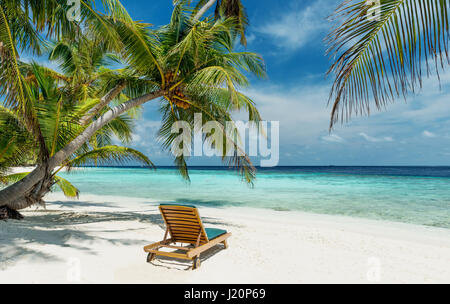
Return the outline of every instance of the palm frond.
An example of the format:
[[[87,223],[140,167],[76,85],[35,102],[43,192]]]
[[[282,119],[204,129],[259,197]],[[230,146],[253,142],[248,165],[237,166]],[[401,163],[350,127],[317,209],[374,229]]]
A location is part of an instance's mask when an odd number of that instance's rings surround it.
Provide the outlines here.
[[[70,42],[60,41],[54,45],[49,55],[49,60],[56,61],[61,69],[65,74],[73,75],[76,71],[80,64],[77,60],[77,56],[74,56],[72,48],[69,44]]]
[[[30,134],[24,126],[21,116],[16,112],[14,112],[0,105],[0,168],[5,168],[26,164],[34,159],[36,150],[34,143],[30,138]]]
[[[240,0],[199,0],[193,10],[192,17],[197,20],[212,6],[216,3],[215,11],[214,16],[216,20],[222,18],[235,18],[237,22],[235,28],[235,32],[240,35],[241,39],[241,44],[246,46],[247,42],[245,35],[246,28],[247,28],[249,23],[247,14],[245,8]]]
[[[154,164],[151,162],[149,158],[142,153],[132,148],[110,145],[91,150],[83,154],[77,156],[66,164],[71,167],[78,166],[95,162],[98,164],[105,164],[103,165],[112,164],[125,163],[131,161],[137,161],[150,168],[155,168]]]
[[[13,107],[23,107],[25,103],[25,95],[23,85],[23,78],[21,73],[20,73],[18,61],[18,54],[16,48],[16,41],[10,25],[10,21],[2,5],[0,5],[0,57],[1,61],[0,68],[0,95],[5,96],[5,105]]]
[[[237,22],[236,27],[236,32],[240,34],[241,39],[240,41],[242,45],[247,46],[247,41],[245,36],[245,32],[247,27],[249,23],[247,14],[245,9],[243,5],[240,0],[218,0],[215,12],[216,19],[222,16],[228,18],[232,17],[236,18]]]
[[[332,105],[330,130],[337,121],[345,122],[354,114],[359,115],[369,115],[373,104],[379,111],[401,96],[406,97],[409,92],[413,93],[422,86],[422,79],[426,68],[426,75],[430,76],[433,69],[439,79],[439,74],[450,62],[448,47],[450,31],[448,14],[450,2],[440,0],[391,0],[373,1],[371,6],[367,1],[347,0],[337,8],[332,17],[336,22],[336,26],[326,39],[329,46],[327,53],[334,61],[327,73],[335,75],[329,101]]]
[[[29,174],[31,172],[23,172],[19,173],[11,174],[4,176],[2,176],[0,180],[0,182],[7,185],[12,184],[13,184],[19,181]]]
[[[78,198],[79,196],[79,190],[67,180],[59,176],[54,176],[55,183],[61,190],[66,197],[71,198]]]
[[[157,59],[158,45],[156,37],[149,32],[147,24],[136,22],[131,23],[129,22],[115,21],[114,26],[115,30],[118,34],[124,46],[122,52],[125,58],[134,69],[144,74],[151,74],[156,69],[159,74],[161,82],[164,86],[165,79],[161,64]]]
[[[116,30],[114,28],[113,24],[108,17],[101,14],[94,9],[95,5],[95,1],[91,0],[79,0],[81,4],[81,10],[84,17],[84,21],[89,25],[96,34],[104,37],[105,41],[107,41],[110,48],[120,51],[123,45],[122,45],[120,37]],[[124,13],[120,12],[121,16],[119,17],[124,17]],[[115,10],[109,12],[115,13],[117,11]],[[110,1],[103,0],[107,2],[108,5]],[[111,17],[114,18],[114,16]]]

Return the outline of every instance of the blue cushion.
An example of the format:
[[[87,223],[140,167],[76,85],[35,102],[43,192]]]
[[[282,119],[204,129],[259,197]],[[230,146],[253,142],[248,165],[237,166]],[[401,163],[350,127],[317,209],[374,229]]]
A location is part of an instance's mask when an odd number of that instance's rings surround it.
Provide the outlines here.
[[[191,205],[175,204],[160,204],[160,206],[178,206],[185,207],[196,208],[196,206]]]
[[[211,240],[218,237],[219,236],[224,234],[228,232],[225,230],[213,228],[205,228],[205,231],[209,240]]]

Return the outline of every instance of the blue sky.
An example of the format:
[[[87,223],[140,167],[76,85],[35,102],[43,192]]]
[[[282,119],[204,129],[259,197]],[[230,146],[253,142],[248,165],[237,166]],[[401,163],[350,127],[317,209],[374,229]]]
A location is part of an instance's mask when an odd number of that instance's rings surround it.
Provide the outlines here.
[[[331,85],[331,79],[326,79],[325,74],[330,63],[325,55],[325,47],[323,39],[331,25],[325,20],[339,2],[334,0],[243,0],[251,22],[247,33],[248,43],[247,50],[262,54],[266,62],[268,74],[268,80],[252,80],[252,86],[244,91],[256,102],[264,120],[280,122],[280,165],[450,165],[450,72],[441,75],[441,89],[435,77],[424,81],[423,89],[415,95],[391,105],[384,112],[373,112],[372,116],[353,118],[349,123],[337,126],[330,135],[328,131],[330,109],[327,105],[328,96]],[[157,165],[172,165],[170,154],[162,151],[154,136],[160,123],[156,105],[146,104],[143,118],[138,122],[133,146],[148,154]],[[151,23],[155,26],[167,23],[171,13],[171,1],[123,0],[122,2],[134,19]],[[217,160],[205,158],[192,158],[189,163],[193,165],[217,164]]]

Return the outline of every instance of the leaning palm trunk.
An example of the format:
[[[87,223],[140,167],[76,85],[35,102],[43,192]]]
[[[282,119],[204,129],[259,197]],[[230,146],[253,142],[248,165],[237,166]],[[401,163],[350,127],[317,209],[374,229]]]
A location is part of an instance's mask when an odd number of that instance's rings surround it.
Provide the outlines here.
[[[19,210],[30,206],[32,204],[29,204],[31,195],[40,188],[40,183],[45,177],[48,173],[46,166],[41,164],[34,169],[27,177],[12,185],[0,191],[0,200],[2,204],[16,210]]]
[[[159,97],[163,96],[164,91],[157,91],[128,101],[128,102],[121,104],[110,110],[96,120],[91,124],[79,135],[72,141],[52,157],[46,163],[38,165],[32,172],[21,180],[0,191],[0,209],[6,207],[15,210],[19,210],[24,209],[33,205],[42,203],[42,199],[50,190],[54,183],[52,173],[55,168],[61,165],[100,129],[104,126],[123,113],[133,108]]]
[[[1,191],[1,199],[4,204],[10,198],[10,202],[0,207],[0,219],[23,219],[23,216],[16,211],[35,205],[44,205],[43,198],[51,189],[55,182],[48,168],[48,164],[40,164],[30,175],[9,187]]]

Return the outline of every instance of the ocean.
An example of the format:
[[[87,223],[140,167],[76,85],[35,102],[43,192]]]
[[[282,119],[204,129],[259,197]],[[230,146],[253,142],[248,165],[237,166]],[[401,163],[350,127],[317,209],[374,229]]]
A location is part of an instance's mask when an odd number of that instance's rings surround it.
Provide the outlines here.
[[[339,215],[401,222],[447,228],[450,228],[450,167],[293,167],[259,168],[253,188],[244,183],[234,171],[219,167],[194,167],[190,169],[191,184],[184,181],[174,168],[164,167],[153,170],[135,167],[113,167],[85,168],[59,174],[71,182],[84,194],[108,195],[145,198],[166,202],[172,202],[213,207],[239,206],[274,209],[280,212],[299,211],[322,214]]]

